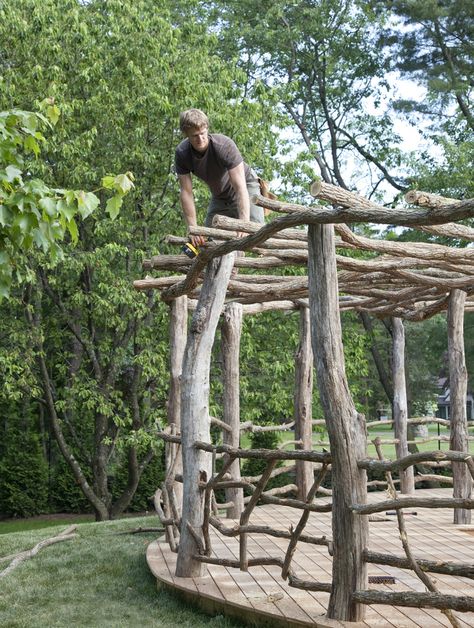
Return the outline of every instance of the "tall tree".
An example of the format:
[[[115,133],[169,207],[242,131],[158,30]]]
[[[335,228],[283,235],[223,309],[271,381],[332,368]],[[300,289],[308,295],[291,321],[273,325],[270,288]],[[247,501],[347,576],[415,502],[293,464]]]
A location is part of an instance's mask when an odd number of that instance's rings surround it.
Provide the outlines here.
[[[249,85],[258,85],[270,91],[275,101],[281,105],[299,136],[293,135],[292,150],[296,142],[304,145],[297,158],[288,161],[286,172],[294,186],[302,174],[306,180],[313,177],[315,165],[324,180],[346,187],[363,184],[365,193],[372,194],[386,181],[398,192],[406,185],[398,169],[402,157],[389,115],[380,104],[388,85],[384,77],[388,65],[377,45],[375,15],[367,10],[366,3],[329,0],[300,0],[290,3],[281,0],[260,2],[258,12],[250,0],[235,3],[222,0],[211,3],[219,15],[220,33],[224,51],[239,58],[241,67],[246,71]],[[375,115],[370,113],[371,109],[377,110]]]
[[[418,163],[414,167],[416,179],[425,189],[457,198],[470,198],[474,193],[474,180],[472,174],[472,164],[474,156],[474,117],[472,111],[474,88],[473,78],[474,66],[474,6],[467,0],[391,0],[371,3],[377,12],[384,15],[387,27],[381,32],[381,41],[391,52],[391,69],[424,89],[424,98],[408,98],[394,101],[395,112],[405,114],[409,122],[423,133],[426,139],[438,146],[438,151],[431,150],[418,155]]]
[[[224,110],[243,120],[240,140],[244,153],[266,145],[271,117],[262,125],[263,100],[248,106],[242,95],[234,69],[225,65],[215,51],[215,37],[207,34],[206,27],[190,15],[182,16],[174,3],[167,0],[91,2],[48,0],[6,0],[0,9],[2,105],[24,107],[47,96],[59,103],[62,114],[56,126],[55,141],[49,143],[45,161],[37,165],[39,173],[56,186],[91,187],[111,172],[134,171],[137,181],[133,198],[128,199],[114,222],[101,210],[93,223],[79,223],[77,247],[69,247],[61,266],[36,254],[30,261],[37,274],[20,295],[26,314],[24,333],[28,334],[36,355],[30,369],[41,395],[32,397],[31,403],[42,404],[63,456],[99,519],[114,517],[128,506],[143,472],[155,455],[153,429],[165,416],[167,377],[166,307],[152,295],[136,294],[131,281],[141,274],[141,259],[164,248],[163,236],[181,229],[177,207],[178,191],[172,169],[174,148],[179,140],[177,121],[179,110],[192,106],[203,108],[219,121]],[[128,468],[125,486],[118,496],[114,494],[114,480],[122,467]],[[6,338],[11,321],[1,321]]]

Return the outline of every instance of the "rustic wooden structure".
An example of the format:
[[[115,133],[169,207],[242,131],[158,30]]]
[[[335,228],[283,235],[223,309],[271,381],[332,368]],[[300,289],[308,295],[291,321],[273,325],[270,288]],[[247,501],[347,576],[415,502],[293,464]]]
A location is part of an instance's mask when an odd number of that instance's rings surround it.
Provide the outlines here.
[[[255,201],[285,215],[262,226],[217,216],[212,228],[195,228],[195,232],[213,239],[193,262],[183,256],[156,256],[146,262],[145,267],[176,272],[186,271],[186,275],[146,279],[134,282],[137,289],[160,289],[163,299],[171,303],[187,294],[190,304],[198,297],[185,353],[181,386],[181,435],[166,432],[161,435],[171,445],[183,448],[184,471],[180,476],[176,453],[168,465],[167,480],[155,499],[172,549],[178,550],[176,575],[189,577],[201,574],[204,563],[231,564],[245,571],[253,565],[269,564],[247,556],[247,535],[254,530],[249,518],[257,502],[284,504],[304,511],[296,528],[283,536],[290,541],[284,558],[269,559],[282,568],[282,576],[294,586],[329,592],[328,617],[343,620],[362,621],[366,604],[400,602],[393,595],[367,590],[368,515],[390,507],[398,513],[405,507],[454,507],[456,521],[468,522],[474,502],[471,498],[474,463],[469,455],[466,422],[460,404],[451,427],[452,452],[407,455],[407,417],[402,354],[403,326],[400,319],[421,320],[450,307],[450,346],[457,357],[450,362],[451,384],[455,399],[462,399],[465,371],[462,353],[462,311],[474,308],[473,250],[425,243],[398,243],[356,236],[344,223],[365,222],[397,224],[473,241],[474,230],[449,222],[474,215],[474,200],[456,201],[415,192],[409,196],[416,208],[387,209],[347,191],[320,182],[312,186],[313,195],[332,204],[307,207],[257,197]],[[228,387],[223,420],[213,419],[226,434],[223,446],[212,446],[209,439],[208,385],[209,359],[215,328],[222,311],[237,322],[241,315],[277,308],[300,309],[306,331],[310,320],[312,348],[331,452],[317,453],[309,445],[308,421],[300,424],[296,433],[304,448],[293,451],[242,450],[238,445],[238,395],[232,383]],[[394,320],[396,358],[394,364],[397,461],[370,460],[366,456],[365,420],[355,409],[345,377],[339,311],[349,308]],[[414,496],[397,497],[390,472],[399,471],[403,493],[413,493],[412,465],[424,460],[436,464],[441,460],[454,464],[454,498],[427,503]],[[209,525],[224,531],[217,517],[214,490],[224,488],[234,515],[241,511],[239,526],[227,532],[240,536],[240,558],[231,562],[211,556]],[[291,563],[297,542],[324,543],[333,558],[332,583],[303,582],[292,572]],[[408,604],[443,607],[451,624],[458,625],[450,609],[474,610],[474,599],[455,601],[436,593],[412,554],[407,541],[404,545],[407,562],[436,598],[413,594]],[[277,460],[295,460],[298,472],[299,499],[284,499],[264,490],[269,479],[279,471],[275,467]],[[367,489],[365,471],[372,467],[386,472],[392,498],[375,507],[366,505]],[[306,538],[303,533],[309,513],[328,509],[332,511],[333,539]],[[308,276],[244,275],[231,276],[231,268],[274,269],[290,264],[308,265]],[[267,459],[267,468],[260,478],[238,478],[237,460],[252,457]],[[332,504],[318,505],[315,499],[329,464],[332,472]],[[310,392],[307,358],[309,353],[307,335],[305,354],[297,370],[304,400]],[[337,248],[366,250],[376,254],[368,260],[336,255]],[[238,348],[237,323],[224,322],[224,336],[232,347]],[[232,360],[224,360],[227,382],[235,382],[239,366]],[[183,505],[181,514],[172,483],[181,476],[183,481]],[[304,414],[308,404],[295,397],[295,420]],[[253,493],[242,510],[241,488],[245,486]],[[259,257],[233,257],[232,251],[254,251]],[[222,469],[217,474],[213,463],[218,455],[224,455]],[[400,534],[405,537],[403,514],[398,515]],[[236,239],[236,231],[250,233],[246,238]],[[178,245],[184,240],[170,236],[169,241]],[[314,480],[311,465],[320,467]],[[258,532],[275,534],[267,528]],[[308,224],[308,230],[294,228]]]

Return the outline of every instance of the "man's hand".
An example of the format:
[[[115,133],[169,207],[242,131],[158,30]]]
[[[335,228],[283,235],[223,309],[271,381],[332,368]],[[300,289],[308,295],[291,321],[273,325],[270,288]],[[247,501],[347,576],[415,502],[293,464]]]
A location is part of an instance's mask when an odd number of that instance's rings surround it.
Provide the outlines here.
[[[188,232],[188,237],[191,242],[193,246],[198,247],[202,245],[206,242],[206,238],[204,236],[198,235],[190,235]]]

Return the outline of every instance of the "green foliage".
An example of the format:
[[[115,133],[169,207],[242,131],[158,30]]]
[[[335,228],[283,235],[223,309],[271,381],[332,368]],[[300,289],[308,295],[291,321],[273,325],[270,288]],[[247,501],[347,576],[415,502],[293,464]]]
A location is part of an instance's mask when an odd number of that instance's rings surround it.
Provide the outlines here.
[[[48,470],[41,449],[37,434],[29,430],[22,429],[14,423],[3,432],[2,452],[0,458],[0,476],[2,480],[0,484],[0,513],[5,516],[14,517],[27,517],[39,514],[46,511],[48,506],[47,499]]]
[[[267,94],[277,105],[291,131],[284,134],[289,140],[280,142],[280,151],[284,156],[284,179],[282,189],[291,198],[312,202],[307,193],[308,183],[315,177],[315,167],[324,179],[341,185],[363,186],[375,192],[384,179],[399,190],[404,185],[399,168],[403,159],[391,118],[381,105],[390,86],[386,78],[387,61],[377,44],[378,15],[368,10],[366,2],[348,2],[300,0],[290,3],[281,0],[260,2],[258,12],[252,0],[244,0],[238,3],[223,0],[210,4],[212,18],[224,26],[219,31],[223,53],[229,59],[236,59],[246,76],[246,83],[250,92]],[[349,165],[353,165],[354,177],[350,182],[347,171]]]
[[[389,56],[391,68],[416,85],[414,92],[418,95],[412,99],[394,100],[393,104],[395,112],[403,115],[436,149],[417,151],[413,158],[411,178],[414,187],[455,198],[471,198],[474,193],[474,181],[472,172],[474,137],[474,118],[472,114],[472,75],[474,67],[474,12],[472,3],[465,0],[454,0],[450,2],[441,2],[437,0],[422,0],[415,2],[407,0],[371,3],[386,19],[386,28],[381,33],[380,44],[385,45]],[[425,96],[419,96],[422,90]]]
[[[180,140],[178,113],[193,105],[208,111],[214,131],[233,133],[247,160],[267,169],[276,141],[271,129],[273,117],[263,97],[250,102],[243,95],[240,70],[224,63],[216,48],[217,40],[196,11],[199,3],[146,0],[77,3],[52,0],[8,0],[0,7],[0,34],[2,41],[0,108],[30,109],[46,99],[45,106],[61,108],[48,113],[57,124],[38,158],[31,159],[36,177],[51,184],[51,189],[92,189],[100,181],[104,190],[95,190],[101,202],[94,213],[94,221],[78,221],[76,247],[65,247],[61,265],[32,249],[29,261],[34,271],[34,284],[16,295],[8,315],[16,319],[22,347],[30,340],[32,359],[28,373],[36,395],[52,391],[60,428],[100,500],[110,509],[120,500],[115,479],[126,467],[124,451],[134,448],[137,465],[145,464],[149,450],[156,446],[152,436],[155,424],[165,422],[168,379],[167,307],[154,296],[135,292],[131,282],[142,274],[142,259],[167,250],[165,235],[186,230],[177,209],[177,183],[172,171],[175,147]],[[111,172],[136,173],[134,194],[123,198],[132,185],[130,176],[112,177]],[[10,361],[9,372],[22,371],[20,351]],[[38,367],[36,359],[44,356],[48,378]],[[11,388],[20,398],[25,389],[16,387],[11,375]],[[21,314],[25,303],[31,315],[27,324]],[[205,207],[204,189],[197,196],[200,207]],[[106,203],[105,195],[110,190],[116,194]]]
[[[58,512],[63,513],[79,513],[90,512],[90,506],[79,487],[69,467],[55,447],[50,454],[50,459],[51,471],[49,481],[49,490],[48,511],[54,513]]]
[[[269,431],[267,432],[254,432],[250,434],[250,448],[255,449],[266,449],[273,450],[278,448],[279,440],[278,432]],[[264,471],[267,465],[267,461],[263,459],[249,458],[242,465],[241,472],[243,476],[254,476],[261,475]],[[267,489],[274,487],[271,480],[267,485]],[[281,462],[276,465],[281,467]]]
[[[18,260],[19,255],[36,247],[49,254],[52,261],[62,258],[60,243],[68,234],[73,244],[77,244],[78,238],[77,218],[85,218],[95,211],[100,202],[95,193],[78,190],[69,190],[49,187],[40,179],[31,175],[41,151],[40,145],[45,143],[42,127],[52,128],[46,117],[39,113],[13,109],[0,112],[0,299],[9,295],[13,271],[16,270],[16,279],[21,282],[24,272],[31,281],[31,271],[22,269],[22,265]],[[110,176],[103,180],[104,189],[113,190],[115,194],[107,203],[107,210],[113,219],[118,213],[123,197],[133,186],[133,175],[129,172],[118,177]],[[59,116],[59,108],[47,99],[45,106],[46,112],[52,122],[56,123]]]

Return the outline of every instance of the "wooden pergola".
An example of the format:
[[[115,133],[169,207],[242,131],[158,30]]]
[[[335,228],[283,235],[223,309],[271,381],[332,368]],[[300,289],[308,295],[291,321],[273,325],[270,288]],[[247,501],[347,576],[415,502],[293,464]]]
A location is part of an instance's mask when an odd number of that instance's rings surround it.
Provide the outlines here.
[[[390,506],[398,511],[400,533],[404,530],[402,508],[415,499],[413,466],[421,456],[408,455],[403,320],[419,321],[447,310],[451,401],[451,449],[440,456],[453,465],[453,499],[438,506],[454,508],[454,523],[468,523],[474,502],[471,498],[474,464],[469,454],[465,403],[467,383],[463,341],[463,311],[474,309],[474,247],[459,248],[422,242],[403,243],[357,236],[346,225],[361,222],[397,225],[473,242],[474,230],[455,222],[474,215],[474,200],[460,201],[413,191],[405,199],[415,207],[388,209],[350,192],[322,182],[312,184],[311,195],[325,203],[308,207],[256,197],[255,202],[283,215],[262,226],[217,216],[211,228],[197,227],[191,232],[211,238],[194,261],[183,255],[158,255],[144,262],[145,268],[181,274],[147,278],[133,282],[138,290],[158,289],[171,307],[171,384],[168,413],[169,429],[161,435],[168,443],[167,480],[155,499],[172,548],[178,552],[176,576],[200,576],[211,558],[208,525],[220,526],[213,513],[224,506],[229,516],[240,519],[240,569],[249,569],[246,542],[250,513],[259,500],[276,500],[305,511],[296,532],[290,533],[290,545],[282,565],[282,577],[302,586],[291,570],[292,550],[303,536],[306,515],[317,507],[313,502],[329,465],[332,472],[332,516],[333,538],[329,547],[333,562],[332,583],[318,583],[330,596],[327,617],[356,622],[364,617],[365,604],[391,603],[367,588],[366,552],[368,537],[366,469],[375,467],[386,472],[391,497]],[[295,414],[296,451],[241,450],[239,442],[241,429],[259,429],[240,422],[238,361],[242,316],[277,309],[294,309],[300,311],[300,345],[296,359]],[[339,311],[349,309],[380,317],[392,317],[394,336],[393,367],[395,437],[397,461],[384,461],[378,444],[379,460],[367,459],[366,419],[357,412],[350,394],[345,372]],[[212,420],[223,429],[223,444],[217,447],[210,443],[209,374],[211,351],[217,326],[222,318],[224,398],[223,418]],[[264,492],[267,480],[279,471],[274,467],[279,459],[295,460],[299,501],[297,505]],[[330,444],[329,454],[311,451],[311,401],[313,361]],[[253,483],[240,476],[239,459],[258,456],[267,460],[267,470]],[[414,560],[407,542],[404,548],[409,563],[431,593],[437,592],[434,584]],[[289,276],[274,274],[287,265],[308,267],[307,275]],[[461,608],[456,601],[444,599],[445,612],[453,625],[458,625],[450,609]],[[344,249],[371,252],[366,260],[335,252]],[[214,489],[225,488],[227,504],[215,506]],[[402,498],[397,496],[390,471],[399,471]],[[224,455],[223,467],[217,474],[213,463],[218,455]],[[242,487],[251,485],[254,494],[244,503]],[[435,463],[441,459],[438,451],[420,458]],[[429,599],[413,596],[410,605],[430,604]],[[189,333],[186,328],[188,307],[194,311]],[[185,239],[169,236],[168,243],[184,245]],[[175,479],[182,480],[182,508],[180,489],[176,489]],[[474,611],[474,599],[468,598],[467,608]],[[257,256],[242,256],[238,251],[249,251]],[[268,268],[271,274],[251,274]],[[237,240],[237,231],[250,234]],[[313,464],[320,466],[315,479]]]

